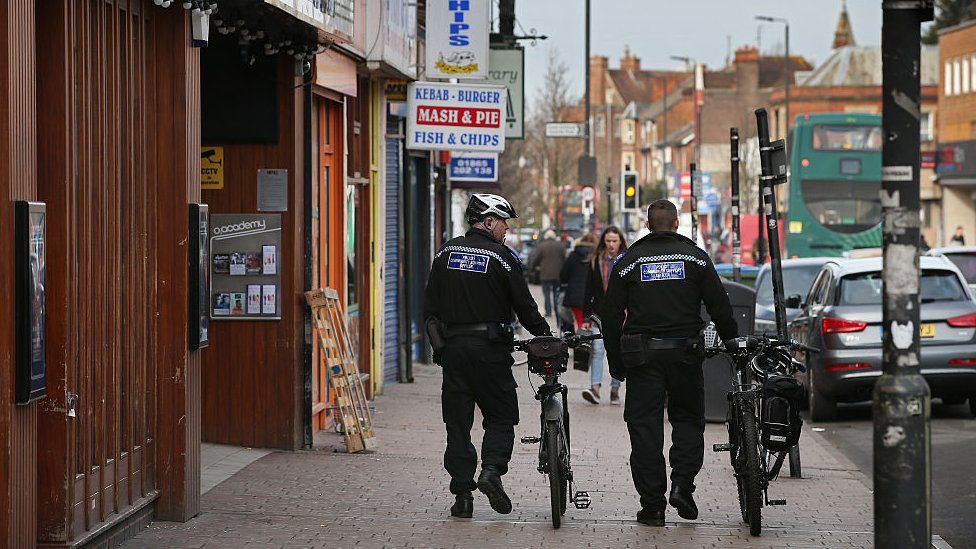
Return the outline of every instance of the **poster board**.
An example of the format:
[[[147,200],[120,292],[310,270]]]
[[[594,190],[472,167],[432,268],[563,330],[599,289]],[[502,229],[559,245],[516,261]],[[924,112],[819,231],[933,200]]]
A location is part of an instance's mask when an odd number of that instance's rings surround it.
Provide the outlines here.
[[[206,348],[209,343],[209,295],[210,267],[209,208],[207,204],[191,203],[189,207],[188,256],[189,263],[188,306],[188,343],[191,350]]]
[[[27,404],[47,395],[46,372],[46,205],[41,202],[18,201],[15,205],[15,259],[16,273],[15,278],[16,345],[16,404]]]
[[[209,302],[210,320],[281,320],[281,281],[279,264],[281,249],[281,214],[213,214],[211,218],[210,247],[210,281]]]

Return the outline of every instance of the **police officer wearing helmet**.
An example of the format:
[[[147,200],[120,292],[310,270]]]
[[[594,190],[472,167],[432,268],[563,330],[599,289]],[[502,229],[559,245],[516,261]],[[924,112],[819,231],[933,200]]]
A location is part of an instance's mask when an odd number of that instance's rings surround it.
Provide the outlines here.
[[[512,505],[500,479],[507,471],[514,445],[514,427],[519,421],[516,385],[512,372],[513,311],[523,326],[534,335],[550,335],[550,327],[541,315],[525,281],[517,254],[503,244],[509,219],[518,218],[514,209],[504,197],[491,194],[473,194],[465,214],[471,227],[465,235],[448,241],[435,256],[426,288],[424,316],[434,353],[434,361],[443,367],[442,413],[447,433],[447,445],[444,455],[444,465],[451,477],[450,490],[457,498],[450,512],[455,517],[470,518],[473,510],[472,492],[476,487],[487,496],[492,509],[503,514],[511,513]],[[476,403],[483,414],[485,432],[481,449],[481,472],[476,484],[477,453],[470,437]]]
[[[647,228],[652,232],[637,241],[616,263],[611,274],[602,312],[606,347],[611,374],[615,379],[628,380],[628,391],[624,414],[631,440],[631,470],[642,508],[636,517],[640,523],[663,527],[666,503],[676,508],[682,518],[693,520],[699,515],[693,496],[695,478],[702,468],[704,453],[703,321],[700,312],[703,301],[721,339],[728,340],[738,336],[728,296],[708,255],[688,238],[678,234],[678,213],[671,201],[661,199],[649,205]],[[663,450],[663,415],[665,404],[672,429],[672,443],[669,456],[672,469],[670,493],[666,501],[667,476]]]

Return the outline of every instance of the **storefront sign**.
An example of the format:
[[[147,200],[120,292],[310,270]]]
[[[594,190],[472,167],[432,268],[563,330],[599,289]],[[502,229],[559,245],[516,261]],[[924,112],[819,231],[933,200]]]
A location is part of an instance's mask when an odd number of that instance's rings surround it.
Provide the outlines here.
[[[211,320],[278,320],[281,316],[277,298],[281,291],[281,271],[278,267],[281,248],[281,214],[213,214],[210,226],[210,286],[208,306]]]
[[[486,182],[494,182],[498,180],[498,153],[457,153],[451,156],[449,167],[449,178],[453,181]]]
[[[408,87],[407,148],[418,150],[452,150],[494,152],[504,152],[505,142],[504,112],[507,99],[506,89],[499,86],[464,84],[451,84],[424,82],[413,82]]]
[[[217,146],[203,146],[201,149],[201,189],[208,190],[222,189],[224,185],[223,152],[223,147]]]
[[[17,201],[15,207],[15,273],[16,363],[16,404],[26,404],[47,395],[46,372],[46,208],[44,203],[37,202]]]
[[[489,61],[489,2],[485,0],[428,0],[426,7],[426,78],[475,78],[482,79],[488,77]]]
[[[343,38],[348,41],[352,40],[354,28],[354,0],[263,0],[268,4],[282,10],[305,23],[323,31]]]
[[[976,177],[976,141],[959,141],[961,142],[940,143],[937,153],[937,163],[936,170],[939,175],[940,183],[944,185],[963,184],[971,184]]]
[[[508,96],[505,114],[506,132],[506,139],[524,139],[524,48],[491,48],[489,56],[489,67],[488,76],[485,83],[505,86],[508,91]]]

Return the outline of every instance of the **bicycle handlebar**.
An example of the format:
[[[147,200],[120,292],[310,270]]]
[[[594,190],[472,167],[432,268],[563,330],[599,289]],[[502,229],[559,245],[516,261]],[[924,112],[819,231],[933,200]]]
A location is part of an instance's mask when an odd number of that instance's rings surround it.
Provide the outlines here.
[[[513,348],[516,350],[523,350],[529,344],[537,340],[545,338],[562,339],[566,342],[569,347],[574,348],[585,342],[594,341],[594,340],[603,338],[603,334],[599,333],[588,335],[577,335],[573,334],[569,335],[565,335],[561,337],[557,336],[540,336],[525,340],[513,340]]]

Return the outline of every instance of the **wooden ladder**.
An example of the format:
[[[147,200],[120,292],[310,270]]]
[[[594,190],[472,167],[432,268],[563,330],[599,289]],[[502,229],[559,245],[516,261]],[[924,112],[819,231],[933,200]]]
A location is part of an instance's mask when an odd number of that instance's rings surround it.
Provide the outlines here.
[[[368,375],[359,373],[357,356],[348,332],[345,314],[336,289],[326,288],[305,292],[306,299],[312,311],[318,334],[320,349],[331,373],[336,395],[338,418],[340,422],[347,450],[350,453],[376,449],[377,442],[373,432],[371,412],[363,384],[363,378],[368,379]]]

